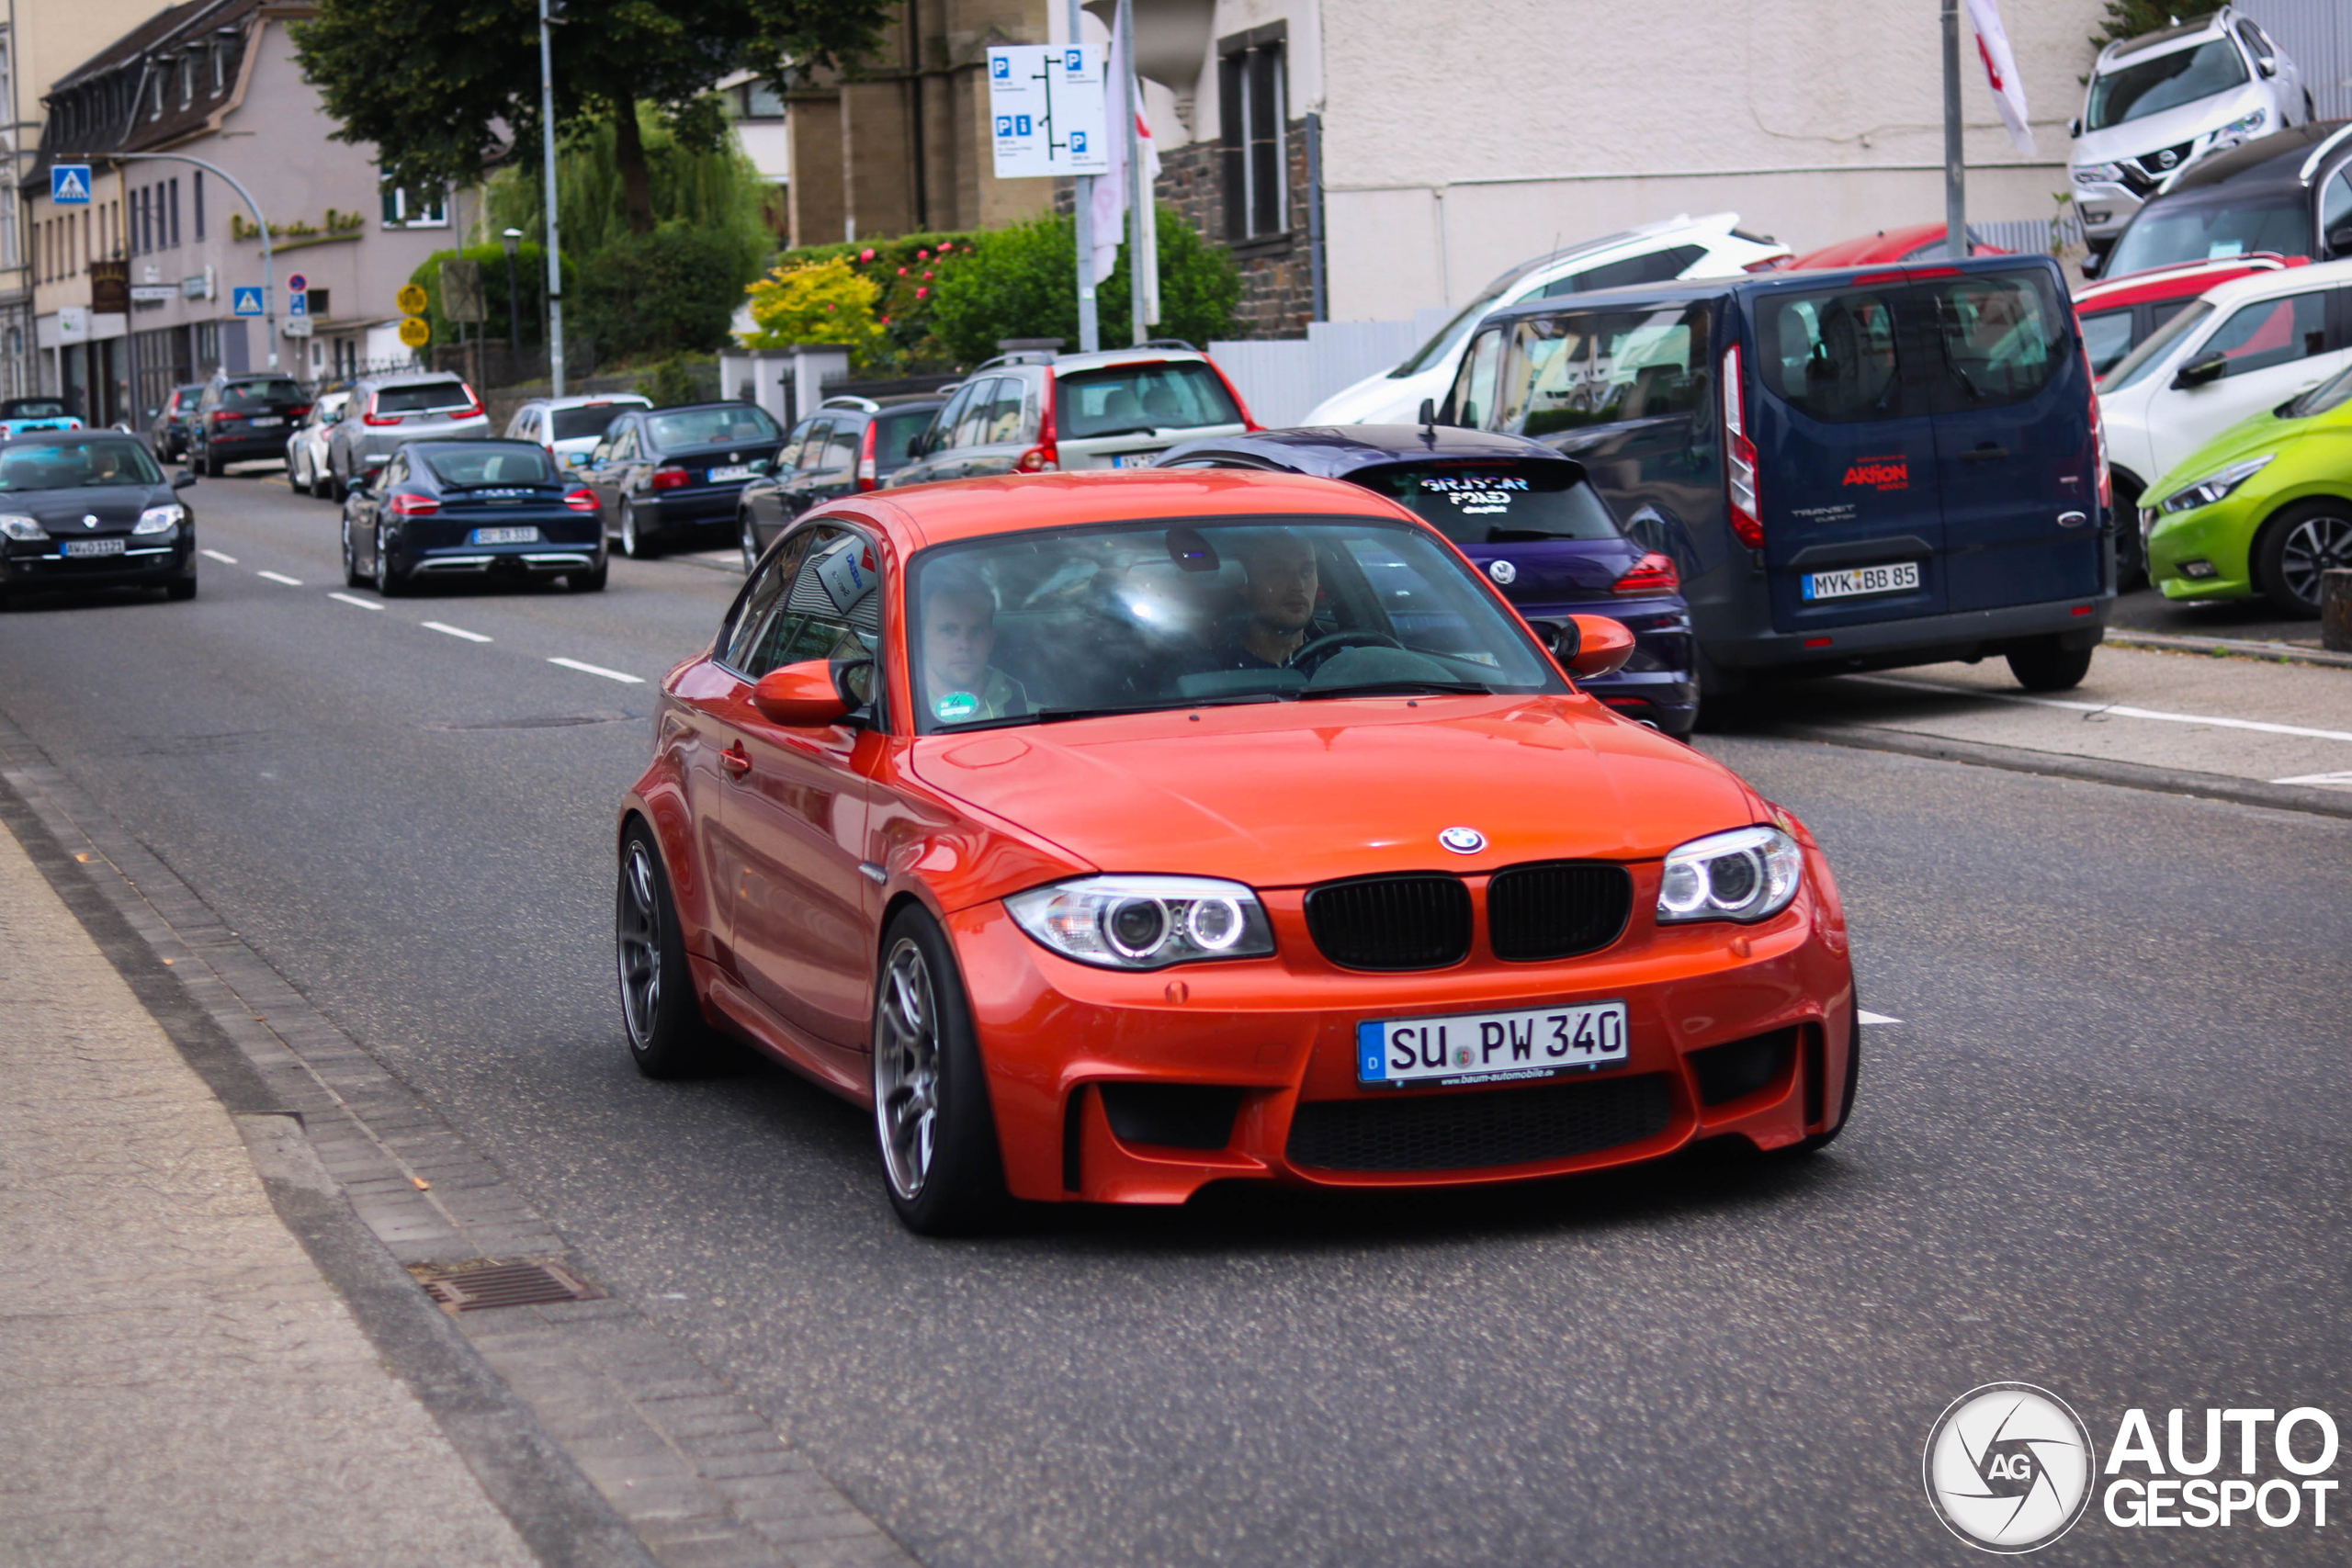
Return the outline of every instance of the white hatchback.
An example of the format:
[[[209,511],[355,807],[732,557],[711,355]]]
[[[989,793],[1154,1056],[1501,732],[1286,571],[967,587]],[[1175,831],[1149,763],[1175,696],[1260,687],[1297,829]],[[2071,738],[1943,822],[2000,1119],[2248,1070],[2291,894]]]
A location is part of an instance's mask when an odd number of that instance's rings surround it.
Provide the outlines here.
[[[530,400],[519,407],[511,418],[504,433],[506,438],[530,441],[548,451],[560,469],[582,466],[615,417],[628,410],[651,408],[650,400],[639,394],[616,392]]]
[[[1695,220],[1686,216],[1599,238],[1522,263],[1492,282],[1412,355],[1396,367],[1356,383],[1325,400],[1301,421],[1302,425],[1411,423],[1424,399],[1443,401],[1473,330],[1489,311],[1521,300],[1681,278],[1718,277],[1773,269],[1794,258],[1789,248],[1770,238],[1740,231],[1737,213],[1721,213]]]
[[[2098,382],[2099,401],[2119,506],[2207,441],[2256,412],[2278,407],[2352,364],[2352,344],[2331,317],[2332,299],[2352,286],[2352,260],[2262,272],[2218,285],[2153,333]]]

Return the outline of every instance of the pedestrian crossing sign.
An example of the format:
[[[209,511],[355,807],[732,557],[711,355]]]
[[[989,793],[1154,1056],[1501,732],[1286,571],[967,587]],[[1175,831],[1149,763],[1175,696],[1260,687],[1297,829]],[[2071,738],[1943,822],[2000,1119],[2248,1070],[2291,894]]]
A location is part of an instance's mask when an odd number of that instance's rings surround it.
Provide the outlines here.
[[[59,205],[88,205],[91,200],[91,173],[89,165],[59,164],[51,167],[51,200]]]
[[[259,288],[238,288],[232,290],[232,312],[237,317],[259,316],[264,313],[263,292]]]

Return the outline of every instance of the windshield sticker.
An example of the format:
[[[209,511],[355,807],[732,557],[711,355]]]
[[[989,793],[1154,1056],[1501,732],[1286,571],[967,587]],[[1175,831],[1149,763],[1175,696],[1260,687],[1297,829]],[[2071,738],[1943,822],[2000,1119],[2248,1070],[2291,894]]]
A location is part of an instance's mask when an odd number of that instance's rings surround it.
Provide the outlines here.
[[[1899,491],[1908,488],[1907,455],[1896,455],[1861,458],[1849,468],[1842,482],[1846,486],[1866,486],[1883,491]]]
[[[954,722],[968,718],[978,713],[980,705],[978,696],[967,692],[954,692],[940,697],[934,704],[935,716],[942,721]]]
[[[1425,491],[1443,495],[1464,515],[1491,514],[1508,512],[1515,492],[1528,492],[1532,487],[1524,478],[1467,475],[1462,476],[1424,477],[1419,481]]]

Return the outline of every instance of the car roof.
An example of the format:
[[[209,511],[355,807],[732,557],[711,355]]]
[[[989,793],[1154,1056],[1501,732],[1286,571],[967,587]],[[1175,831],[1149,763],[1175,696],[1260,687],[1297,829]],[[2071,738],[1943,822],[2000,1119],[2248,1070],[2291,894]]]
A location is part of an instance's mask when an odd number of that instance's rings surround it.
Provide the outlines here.
[[[2098,58],[2095,69],[2187,48],[2226,30],[2227,20],[2220,12],[2186,23],[2176,22],[2169,27],[2115,41],[2107,46]]]
[[[627,407],[650,408],[652,402],[642,394],[629,391],[572,394],[560,398],[543,397],[527,399],[522,407],[537,407],[558,411],[605,404]]]
[[[1555,449],[1523,437],[1446,425],[1425,427],[1419,424],[1359,424],[1343,426],[1300,427],[1199,439],[1169,449],[1154,465],[1162,468],[1193,457],[1226,453],[1283,464],[1297,472],[1338,479],[1363,468],[1416,460],[1455,461],[1526,460],[1582,466]]]
[[[2119,307],[2201,294],[2224,282],[2256,272],[2275,272],[2284,267],[2308,265],[2307,258],[2287,258],[2267,252],[2225,258],[2199,261],[2137,272],[2089,284],[2074,297],[2077,310]]]
[[[365,384],[383,389],[419,385],[463,384],[462,377],[453,372],[402,372],[362,378]]]
[[[2314,289],[2352,284],[2352,259],[2255,273],[2212,287],[2202,296],[2218,308],[2225,309],[2242,302],[2294,294]]]
[[[1125,365],[1186,361],[1207,361],[1209,355],[1195,350],[1143,346],[1057,355],[1050,361],[1039,360],[1025,363],[1048,364],[1057,375],[1072,371]],[[1023,361],[998,366],[992,362],[977,369],[967,380],[977,379],[978,376],[1019,369]]]
[[[497,447],[530,451],[545,457],[545,449],[537,443],[516,438],[495,437],[464,438],[416,438],[401,444],[402,449],[411,452],[474,451],[488,447]]]
[[[1530,299],[1513,305],[1498,306],[1483,318],[1481,323],[1537,317],[1566,309],[1584,309],[1621,301],[1668,304],[1693,301],[1735,293],[1750,294],[1784,289],[1810,291],[1838,285],[1843,276],[1892,276],[1896,270],[1916,274],[1994,273],[2039,265],[2055,271],[2055,261],[2036,252],[1973,256],[1959,262],[1939,259],[1905,264],[1875,264],[1866,266],[1799,270],[1783,267],[1762,272],[1708,278],[1683,278]]]
[[[811,520],[861,519],[893,535],[906,550],[967,539],[1055,528],[1161,520],[1293,515],[1374,515],[1417,522],[1405,509],[1361,487],[1313,476],[1229,468],[1164,469],[1149,468],[989,477],[846,496],[810,513]]]

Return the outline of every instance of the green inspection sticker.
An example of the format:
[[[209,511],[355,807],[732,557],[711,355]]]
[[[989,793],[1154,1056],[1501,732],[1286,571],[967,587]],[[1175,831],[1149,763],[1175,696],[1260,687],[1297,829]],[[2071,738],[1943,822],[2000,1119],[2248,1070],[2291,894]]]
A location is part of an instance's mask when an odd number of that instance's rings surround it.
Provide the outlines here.
[[[935,716],[944,721],[955,721],[967,718],[978,712],[980,705],[978,698],[970,693],[957,692],[944,695],[934,703]]]

